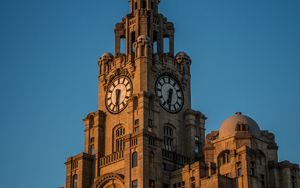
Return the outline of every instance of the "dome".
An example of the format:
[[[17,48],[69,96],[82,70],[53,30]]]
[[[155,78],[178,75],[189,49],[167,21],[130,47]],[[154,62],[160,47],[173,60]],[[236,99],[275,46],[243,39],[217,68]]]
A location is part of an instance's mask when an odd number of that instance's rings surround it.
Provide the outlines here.
[[[219,138],[226,138],[232,136],[234,136],[237,132],[241,131],[245,132],[245,131],[250,133],[251,135],[255,136],[259,135],[260,131],[260,129],[258,125],[254,120],[247,116],[242,114],[241,112],[237,112],[237,113],[229,118],[223,122],[220,128],[219,133]]]
[[[191,59],[190,58],[186,53],[181,51],[182,52],[178,52],[175,57],[176,61],[181,64],[182,63],[186,63],[187,61],[190,65],[191,62]]]
[[[113,55],[111,53],[105,52],[101,57],[101,59],[113,59]]]

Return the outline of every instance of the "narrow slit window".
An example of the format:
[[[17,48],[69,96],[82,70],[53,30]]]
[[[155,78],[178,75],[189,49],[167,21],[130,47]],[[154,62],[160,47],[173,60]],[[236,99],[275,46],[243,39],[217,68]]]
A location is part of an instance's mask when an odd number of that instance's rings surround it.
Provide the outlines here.
[[[120,52],[121,54],[125,54],[126,52],[126,38],[125,37],[121,37],[120,40]]]

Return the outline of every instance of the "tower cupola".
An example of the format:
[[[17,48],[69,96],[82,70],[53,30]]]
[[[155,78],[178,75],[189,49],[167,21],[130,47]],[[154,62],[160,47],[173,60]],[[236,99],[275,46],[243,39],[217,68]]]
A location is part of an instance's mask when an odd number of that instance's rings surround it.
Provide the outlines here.
[[[141,9],[152,10],[156,12],[158,11],[158,5],[160,2],[160,0],[129,0],[130,4],[131,13],[135,13],[136,11]]]

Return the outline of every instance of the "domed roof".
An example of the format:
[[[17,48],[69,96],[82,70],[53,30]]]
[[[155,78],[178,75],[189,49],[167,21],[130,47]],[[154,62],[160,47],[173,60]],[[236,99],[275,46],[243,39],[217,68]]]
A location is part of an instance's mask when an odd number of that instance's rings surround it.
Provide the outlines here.
[[[229,118],[223,122],[220,128],[219,133],[219,138],[224,138],[232,136],[234,136],[237,132],[242,131],[246,131],[250,133],[251,135],[256,136],[260,134],[260,129],[257,123],[251,118],[247,116],[242,114],[241,112],[237,112],[237,113]]]
[[[103,53],[103,55],[101,57],[101,59],[110,59],[111,58],[112,60],[113,56],[111,53],[107,52]]]
[[[182,63],[187,62],[191,63],[191,61],[190,57],[187,55],[188,54],[182,51],[181,51],[177,53],[175,57],[175,58],[177,62],[178,63]]]

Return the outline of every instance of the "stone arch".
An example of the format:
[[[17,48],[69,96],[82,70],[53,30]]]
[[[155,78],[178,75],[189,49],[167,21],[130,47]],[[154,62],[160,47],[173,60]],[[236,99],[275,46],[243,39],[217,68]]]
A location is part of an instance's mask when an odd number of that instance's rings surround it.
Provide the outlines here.
[[[217,160],[218,162],[218,166],[220,166],[230,163],[230,150],[226,150],[228,149],[221,151],[218,155]]]
[[[93,186],[93,188],[124,188],[124,176],[120,174],[110,173],[99,177],[95,182]]]

